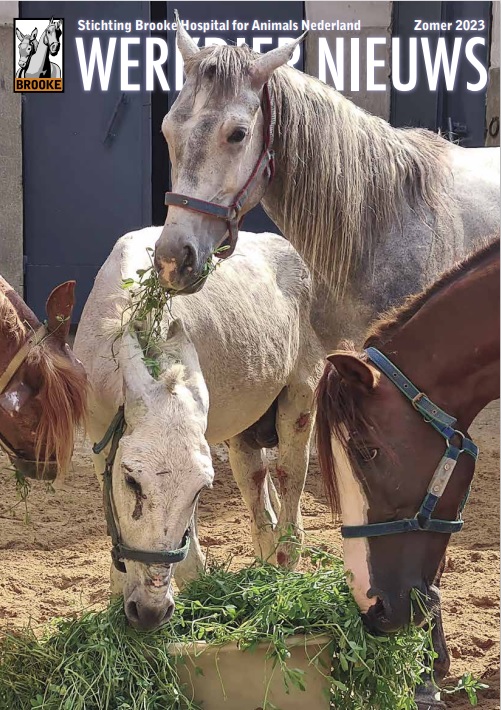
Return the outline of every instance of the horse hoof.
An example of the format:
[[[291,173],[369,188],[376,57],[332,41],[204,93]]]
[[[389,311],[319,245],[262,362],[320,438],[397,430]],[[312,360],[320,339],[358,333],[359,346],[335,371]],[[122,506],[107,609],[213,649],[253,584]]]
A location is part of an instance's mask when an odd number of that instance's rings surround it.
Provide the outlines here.
[[[446,704],[441,699],[439,689],[430,682],[426,683],[426,684],[419,686],[416,690],[414,698],[418,710],[437,710],[446,708]]]

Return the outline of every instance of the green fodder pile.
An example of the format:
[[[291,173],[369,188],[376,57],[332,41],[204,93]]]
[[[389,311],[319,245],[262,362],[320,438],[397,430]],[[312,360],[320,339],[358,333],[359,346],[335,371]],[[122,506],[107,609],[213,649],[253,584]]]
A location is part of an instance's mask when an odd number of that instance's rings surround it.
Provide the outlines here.
[[[429,636],[415,627],[391,637],[374,637],[365,630],[357,607],[349,591],[340,561],[323,551],[309,548],[311,571],[296,573],[262,563],[231,573],[224,567],[213,569],[187,587],[177,598],[177,609],[171,621],[158,632],[137,633],[127,625],[120,600],[112,602],[105,611],[84,614],[79,619],[56,619],[39,640],[30,629],[3,637],[0,647],[0,709],[6,710],[193,710],[198,707],[186,698],[178,682],[175,659],[169,652],[169,643],[200,641],[216,644],[235,642],[246,652],[251,652],[254,645],[263,641],[270,645],[270,654],[282,670],[285,684],[304,690],[302,672],[288,666],[287,637],[298,634],[328,634],[332,639],[333,656],[332,699],[334,707],[346,710],[396,710],[414,707],[414,690],[430,658]],[[329,669],[318,669],[325,674]]]

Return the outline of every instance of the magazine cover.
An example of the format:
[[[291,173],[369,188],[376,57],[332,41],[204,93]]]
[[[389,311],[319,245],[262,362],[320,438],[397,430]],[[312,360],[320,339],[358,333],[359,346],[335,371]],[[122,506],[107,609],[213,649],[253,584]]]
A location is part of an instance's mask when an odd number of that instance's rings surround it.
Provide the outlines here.
[[[161,1],[0,1],[0,460],[4,493],[0,506],[0,710],[322,710],[499,709],[499,110],[500,2],[490,1],[307,0]]]

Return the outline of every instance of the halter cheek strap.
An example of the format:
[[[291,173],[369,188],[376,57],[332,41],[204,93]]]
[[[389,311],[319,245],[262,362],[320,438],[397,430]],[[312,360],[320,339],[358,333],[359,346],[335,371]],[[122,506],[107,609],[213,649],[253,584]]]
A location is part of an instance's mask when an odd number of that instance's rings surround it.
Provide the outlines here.
[[[32,348],[40,343],[49,333],[48,329],[45,325],[41,325],[26,341],[14,356],[3,373],[0,376],[0,394],[4,392],[10,381],[25,360]]]
[[[263,115],[263,149],[253,170],[247,181],[229,206],[224,206],[214,202],[207,201],[177,193],[165,192],[165,205],[170,205],[201,213],[225,221],[227,226],[227,232],[229,236],[230,248],[224,256],[229,256],[234,249],[238,236],[238,230],[243,218],[241,214],[250,194],[254,189],[263,172],[267,175],[268,183],[273,179],[275,170],[274,155],[272,148],[276,118],[275,109],[270,96],[268,84],[265,83],[262,90],[261,108]]]
[[[457,420],[438,407],[405,376],[385,355],[375,348],[370,347],[365,350],[367,356],[393,383],[421,415],[446,441],[446,449],[433,475],[422,503],[414,518],[402,519],[393,521],[354,526],[342,526],[341,533],[344,538],[373,537],[415,531],[425,531],[449,534],[459,532],[463,526],[462,513],[467,501],[470,490],[470,486],[460,505],[458,518],[453,521],[431,518],[437,504],[444,492],[462,452],[468,454],[476,461],[478,454],[478,447],[461,432],[454,428]],[[460,446],[451,445],[451,440],[458,436],[460,440]]]
[[[125,573],[126,568],[123,560],[133,560],[149,565],[170,565],[182,561],[187,557],[190,545],[190,527],[185,531],[180,547],[174,550],[146,551],[133,549],[123,544],[116,522],[116,511],[113,497],[112,484],[112,474],[114,462],[120,441],[126,429],[126,424],[123,406],[120,406],[102,440],[93,446],[93,452],[97,454],[101,453],[111,441],[111,447],[106,459],[105,469],[103,473],[103,492],[105,515],[109,534],[112,540],[111,556],[114,565],[118,571]]]

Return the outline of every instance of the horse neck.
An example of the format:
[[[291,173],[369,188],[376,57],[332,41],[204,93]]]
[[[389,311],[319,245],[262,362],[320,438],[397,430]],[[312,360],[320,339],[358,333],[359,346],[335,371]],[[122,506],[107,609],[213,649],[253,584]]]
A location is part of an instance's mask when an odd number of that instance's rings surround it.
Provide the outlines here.
[[[43,40],[46,35],[45,31],[40,38],[36,52],[31,56],[30,62],[27,68],[30,74],[33,73],[38,73],[42,71],[46,66],[48,60],[49,47],[45,44]]]
[[[356,266],[365,264],[377,240],[385,235],[394,222],[401,220],[410,205],[418,214],[437,213],[441,209],[447,174],[444,165],[444,154],[449,148],[447,142],[431,133],[417,129],[405,130],[394,128],[381,118],[368,114],[336,91],[314,78],[288,67],[280,67],[270,79],[270,88],[277,114],[274,142],[276,173],[262,200],[265,209],[313,270],[325,276],[334,293],[343,293]]]
[[[382,348],[389,358],[423,391],[444,410],[457,418],[459,427],[466,431],[477,414],[490,402],[499,397],[499,254],[497,257],[460,276],[457,280],[431,296]]]

